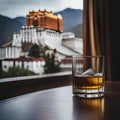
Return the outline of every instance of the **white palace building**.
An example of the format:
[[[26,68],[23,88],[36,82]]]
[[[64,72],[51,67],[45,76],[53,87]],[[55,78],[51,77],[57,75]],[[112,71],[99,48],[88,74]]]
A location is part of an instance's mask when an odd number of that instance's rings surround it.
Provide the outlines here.
[[[13,34],[13,40],[3,45],[0,49],[0,58],[2,61],[2,67],[4,71],[6,71],[10,68],[8,67],[16,66],[23,67],[28,69],[34,72],[39,74],[43,74],[45,72],[44,71],[43,67],[45,63],[44,59],[38,58],[32,58],[28,57],[29,50],[28,52],[28,50],[23,50],[23,45],[25,49],[27,47],[25,46],[26,44],[28,49],[31,45],[36,44],[41,46],[48,46],[52,51],[52,49],[56,49],[57,51],[59,61],[60,60],[66,59],[66,57],[69,57],[75,55],[82,55],[82,39],[78,38],[75,38],[75,34],[70,32],[62,32],[63,29],[62,16],[58,15],[54,16],[52,12],[44,11],[36,11],[38,12],[31,11],[26,17],[26,26],[22,26],[19,32]],[[61,67],[64,67],[64,64],[61,64]],[[57,21],[56,24],[55,23],[54,25],[55,21]],[[48,18],[48,22],[47,20]]]

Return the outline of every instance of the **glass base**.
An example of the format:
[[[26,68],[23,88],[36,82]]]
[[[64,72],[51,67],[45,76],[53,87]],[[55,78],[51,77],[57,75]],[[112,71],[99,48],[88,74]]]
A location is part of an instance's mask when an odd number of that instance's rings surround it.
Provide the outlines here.
[[[103,88],[93,90],[89,90],[83,89],[85,90],[81,89],[75,89],[74,87],[73,94],[75,96],[76,96],[84,98],[97,98],[105,96],[104,95],[104,87],[101,87]]]
[[[74,94],[74,96],[85,98],[99,98],[104,96],[104,94],[102,93],[98,94]]]

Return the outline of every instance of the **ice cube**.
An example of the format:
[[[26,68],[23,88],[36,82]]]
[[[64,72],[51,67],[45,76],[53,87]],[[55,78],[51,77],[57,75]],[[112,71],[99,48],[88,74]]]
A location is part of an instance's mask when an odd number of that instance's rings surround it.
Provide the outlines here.
[[[91,75],[85,74],[84,75],[82,74],[80,75],[74,75],[77,77],[93,77]]]
[[[82,76],[94,76],[95,75],[95,71],[91,68],[88,69],[82,73]]]
[[[103,76],[103,74],[101,73],[97,73],[93,76]]]

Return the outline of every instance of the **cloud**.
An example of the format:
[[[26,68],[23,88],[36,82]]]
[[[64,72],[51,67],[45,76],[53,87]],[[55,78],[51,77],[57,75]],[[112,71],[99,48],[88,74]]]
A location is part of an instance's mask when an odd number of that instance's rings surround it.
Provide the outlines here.
[[[83,5],[81,4],[83,4],[83,0],[0,0],[0,14],[1,14],[14,18],[12,17],[21,16],[25,16],[29,11],[33,10],[37,10],[41,9],[42,10],[46,9],[51,11],[52,10],[54,12],[62,10],[68,7],[74,8],[77,9],[82,9]]]

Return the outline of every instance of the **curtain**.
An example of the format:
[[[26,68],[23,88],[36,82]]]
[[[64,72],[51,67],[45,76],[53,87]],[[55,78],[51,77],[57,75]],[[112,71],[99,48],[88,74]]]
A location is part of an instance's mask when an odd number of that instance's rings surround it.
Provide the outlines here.
[[[105,65],[104,69],[105,73],[105,80],[111,80],[111,72],[110,55],[110,47],[109,38],[109,34],[108,15],[108,0],[82,0],[84,1],[83,18],[83,55],[104,55],[105,57]]]

